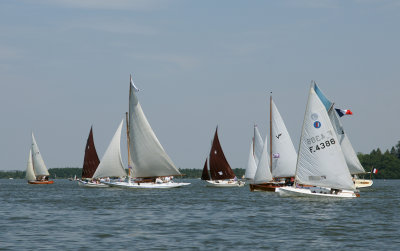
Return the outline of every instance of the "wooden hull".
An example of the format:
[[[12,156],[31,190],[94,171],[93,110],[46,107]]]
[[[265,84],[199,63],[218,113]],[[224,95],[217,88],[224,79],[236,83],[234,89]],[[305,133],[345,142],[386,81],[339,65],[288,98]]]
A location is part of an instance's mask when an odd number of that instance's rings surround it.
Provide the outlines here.
[[[361,188],[368,187],[372,186],[373,182],[372,180],[360,179],[356,179],[354,180],[355,184],[356,189],[357,188]]]
[[[48,180],[50,181],[28,181],[28,184],[52,184],[55,182],[52,180]]]
[[[261,184],[250,184],[250,191],[254,192],[255,191],[259,191],[274,192],[278,192],[280,187],[282,187],[281,185],[273,183],[265,183]]]
[[[292,187],[281,187],[279,190],[279,195],[282,196],[306,197],[321,197],[342,198],[354,198],[359,197],[359,194],[353,191],[345,190],[337,191],[333,192],[331,188],[315,187],[300,188]]]

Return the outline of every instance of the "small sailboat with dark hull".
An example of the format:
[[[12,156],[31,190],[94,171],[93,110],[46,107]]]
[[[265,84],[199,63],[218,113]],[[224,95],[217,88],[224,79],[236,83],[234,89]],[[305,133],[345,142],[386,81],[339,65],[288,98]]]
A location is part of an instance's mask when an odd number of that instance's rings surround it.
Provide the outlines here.
[[[26,178],[29,184],[53,184],[54,182],[53,180],[49,180],[49,174],[36,142],[36,141],[34,136],[32,132],[32,144],[29,155],[26,172]]]
[[[207,159],[204,166],[202,176],[202,180],[205,180],[207,182],[207,186],[212,187],[242,187],[245,183],[237,179],[236,175],[235,175],[226,159],[219,141],[218,136],[218,129],[217,127],[214,137],[212,145],[209,156],[209,168],[210,174],[208,174]]]
[[[84,159],[82,171],[82,179],[77,181],[80,186],[89,187],[105,187],[108,185],[102,184],[92,179],[95,172],[100,162],[97,153],[94,142],[93,132],[92,127],[91,127],[89,135],[86,143]]]

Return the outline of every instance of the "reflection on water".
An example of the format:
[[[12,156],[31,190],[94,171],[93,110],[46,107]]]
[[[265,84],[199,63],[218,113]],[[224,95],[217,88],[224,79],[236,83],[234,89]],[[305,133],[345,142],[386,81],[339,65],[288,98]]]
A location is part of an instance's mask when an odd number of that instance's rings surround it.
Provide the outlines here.
[[[360,199],[333,199],[281,198],[276,193],[250,192],[248,186],[241,188],[206,188],[200,180],[187,180],[193,184],[187,187],[167,190],[129,190],[110,188],[93,189],[79,187],[75,182],[66,180],[56,180],[55,185],[29,185],[23,180],[0,180],[0,203],[1,207],[0,228],[0,250],[45,249],[94,249],[98,250],[115,249],[255,249],[289,249],[300,250],[304,249],[377,250],[398,248],[400,232],[399,208],[400,202],[400,180],[376,180],[373,187],[362,190]]]

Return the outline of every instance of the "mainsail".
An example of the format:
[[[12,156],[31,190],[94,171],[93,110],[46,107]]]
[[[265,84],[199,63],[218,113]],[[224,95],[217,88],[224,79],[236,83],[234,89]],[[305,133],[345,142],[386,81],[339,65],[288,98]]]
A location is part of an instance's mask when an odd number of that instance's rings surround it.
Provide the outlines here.
[[[282,118],[273,100],[271,98],[271,131],[272,151],[271,149],[272,157],[272,173],[273,177],[292,177],[295,175],[297,156],[296,152],[289,134]]]
[[[130,154],[133,171],[133,177],[151,177],[166,176],[181,175],[181,174],[163,148],[152,129],[143,111],[135,93],[135,88],[130,83],[129,110],[129,134]]]
[[[356,190],[348,168],[335,132],[327,112],[326,107],[318,96],[312,84],[310,90],[301,135],[298,159],[296,169],[296,183],[340,189]]]
[[[122,161],[120,149],[120,141],[121,133],[123,122],[122,120],[110,143],[97,168],[92,178],[115,177],[125,177],[126,173]]]
[[[216,180],[231,179],[235,178],[235,175],[226,159],[219,141],[217,132],[218,128],[217,127],[214,137],[210,153],[210,157],[209,161],[211,178],[212,180]]]
[[[91,127],[87,142],[85,149],[85,153],[83,166],[82,171],[82,179],[88,178],[92,178],[100,162],[97,153],[94,143],[92,128],[93,127]]]
[[[208,173],[207,159],[206,159],[203,169],[201,179],[204,180],[210,180],[209,171]]]
[[[45,176],[49,176],[49,173],[46,167],[36,142],[33,132],[32,133],[32,148],[31,146],[33,165],[34,171],[36,175],[36,177]]]
[[[30,148],[29,155],[27,164],[26,175],[26,180],[31,181],[37,180],[36,179],[36,178],[33,167],[32,158],[32,151]]]
[[[267,143],[267,135],[265,138],[263,149],[259,163],[258,163],[256,172],[254,178],[254,184],[258,184],[265,183],[272,181],[272,176],[269,163],[270,159],[269,158]]]
[[[254,179],[255,174],[257,169],[257,167],[254,154],[253,151],[254,151],[253,140],[252,141],[250,145],[250,149],[248,158],[248,162],[245,173],[245,179],[249,179],[250,180]]]
[[[344,130],[337,113],[335,109],[331,109],[328,113],[336,133],[345,158],[346,162],[351,174],[356,174],[365,173],[365,171],[359,160],[355,151],[347,135]]]
[[[263,150],[264,143],[257,126],[258,125],[254,125],[254,156],[256,165],[258,165],[259,161],[260,161],[262,152]]]

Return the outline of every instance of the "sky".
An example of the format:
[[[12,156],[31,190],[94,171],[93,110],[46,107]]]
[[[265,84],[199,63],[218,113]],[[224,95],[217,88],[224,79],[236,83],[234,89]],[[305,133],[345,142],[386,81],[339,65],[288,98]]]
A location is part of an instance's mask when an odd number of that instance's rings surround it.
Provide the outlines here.
[[[212,140],[217,124],[222,147],[232,168],[245,168],[254,124],[257,124],[263,136],[269,131],[269,97],[271,92],[297,150],[311,81],[315,80],[326,95],[340,108],[353,110],[353,116],[343,117],[342,122],[356,152],[368,153],[379,147],[383,151],[397,144],[400,139],[399,99],[400,95],[400,2],[393,0],[297,0],[265,1],[214,0],[195,1],[187,0],[2,0],[0,4],[0,107],[1,120],[0,170],[25,170],[33,131],[41,153],[48,168],[65,167],[82,167],[85,145],[91,125],[99,158],[103,155],[120,122],[128,110],[129,74],[133,74],[134,83],[141,89],[138,97],[147,118],[159,140],[178,168],[201,168],[210,150]],[[122,157],[125,165],[127,161],[126,133],[122,133],[121,141]]]

